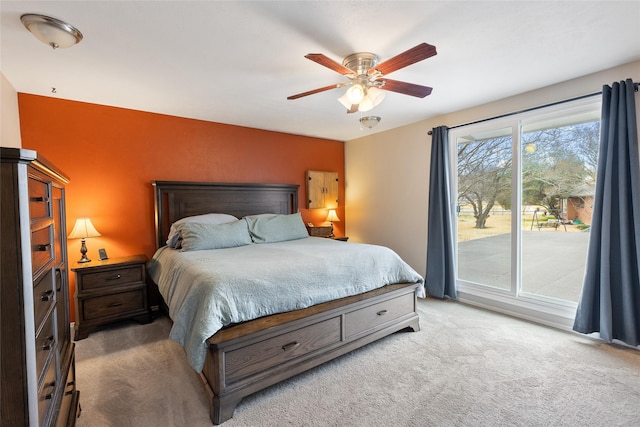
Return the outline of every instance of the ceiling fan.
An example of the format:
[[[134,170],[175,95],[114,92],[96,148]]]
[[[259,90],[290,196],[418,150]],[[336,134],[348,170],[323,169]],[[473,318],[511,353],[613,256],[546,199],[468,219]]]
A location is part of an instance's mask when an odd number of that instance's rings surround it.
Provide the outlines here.
[[[342,65],[322,54],[312,53],[305,55],[305,57],[343,75],[348,78],[349,82],[338,83],[287,97],[289,101],[333,89],[346,86],[350,86],[344,95],[338,99],[347,109],[348,114],[358,111],[367,111],[379,104],[385,96],[383,90],[390,91],[421,98],[428,96],[433,91],[430,87],[389,79],[385,75],[428,58],[437,54],[435,46],[426,43],[422,43],[398,55],[380,63],[377,55],[367,52],[354,53],[344,58]]]

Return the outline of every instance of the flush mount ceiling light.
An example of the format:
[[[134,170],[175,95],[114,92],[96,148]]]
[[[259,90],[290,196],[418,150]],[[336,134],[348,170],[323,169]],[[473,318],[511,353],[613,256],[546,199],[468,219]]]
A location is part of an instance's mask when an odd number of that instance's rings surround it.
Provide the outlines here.
[[[78,29],[71,25],[55,18],[37,14],[25,14],[20,17],[23,24],[37,39],[50,46],[54,49],[59,48],[68,48],[78,43],[83,39],[83,35]]]
[[[374,127],[380,122],[381,118],[382,117],[376,116],[367,116],[365,117],[361,117],[359,120],[361,124],[362,125],[370,129]]]

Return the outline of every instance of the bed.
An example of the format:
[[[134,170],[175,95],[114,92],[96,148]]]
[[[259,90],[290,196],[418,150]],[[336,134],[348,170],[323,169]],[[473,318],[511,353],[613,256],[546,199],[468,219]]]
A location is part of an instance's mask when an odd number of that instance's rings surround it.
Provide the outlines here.
[[[410,281],[368,287],[367,280],[360,280],[359,273],[353,283],[341,283],[335,289],[347,288],[348,295],[320,302],[312,300],[293,308],[235,322],[225,314],[226,324],[212,329],[202,345],[202,356],[194,356],[188,343],[194,343],[190,333],[205,320],[216,315],[196,311],[190,323],[182,323],[181,308],[176,301],[186,306],[187,296],[176,298],[174,289],[167,287],[158,266],[163,264],[164,271],[174,271],[189,259],[204,257],[207,252],[213,252],[223,267],[227,261],[221,257],[236,250],[244,257],[266,259],[265,251],[280,251],[281,258],[311,244],[311,251],[347,254],[359,245],[316,237],[273,243],[247,245],[242,248],[201,251],[196,255],[165,248],[172,224],[181,219],[209,213],[222,213],[248,219],[267,213],[291,218],[298,212],[298,186],[285,184],[249,184],[154,181],[156,238],[158,250],[150,264],[151,274],[163,294],[164,307],[173,319],[172,338],[182,343],[189,361],[203,381],[210,405],[210,418],[215,425],[220,424],[232,417],[236,406],[242,398],[393,333],[403,330],[419,331],[419,321],[416,309],[416,298],[424,294],[423,280],[417,273],[403,272]],[[186,279],[195,283],[201,275],[198,271]],[[307,267],[306,263],[297,269],[303,273]],[[276,292],[284,293],[276,282]],[[204,297],[198,296],[194,301],[203,301]],[[249,255],[239,250],[256,252]],[[213,303],[206,302],[205,306],[209,309]],[[171,265],[163,256],[171,257]]]

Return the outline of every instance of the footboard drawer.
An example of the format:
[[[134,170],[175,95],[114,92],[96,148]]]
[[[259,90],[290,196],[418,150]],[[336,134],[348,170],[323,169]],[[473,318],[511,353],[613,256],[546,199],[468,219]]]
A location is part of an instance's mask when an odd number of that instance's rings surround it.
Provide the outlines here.
[[[225,328],[208,339],[209,350],[201,376],[210,397],[211,418],[214,424],[219,424],[232,417],[235,406],[245,396],[312,368],[395,332],[406,329],[419,331],[419,318],[416,310],[415,301],[418,284],[404,283],[389,285],[369,292],[327,302],[299,310],[264,317]]]
[[[390,322],[405,315],[412,315],[415,311],[415,296],[412,294],[406,294],[398,297],[350,312],[345,315],[345,323],[346,339],[348,340],[359,334],[367,332],[387,322]]]
[[[327,320],[243,347],[225,353],[226,379],[227,386],[257,372],[263,371],[292,359],[297,358],[317,350],[322,349],[329,345],[340,341],[340,328],[341,320],[339,316]]]

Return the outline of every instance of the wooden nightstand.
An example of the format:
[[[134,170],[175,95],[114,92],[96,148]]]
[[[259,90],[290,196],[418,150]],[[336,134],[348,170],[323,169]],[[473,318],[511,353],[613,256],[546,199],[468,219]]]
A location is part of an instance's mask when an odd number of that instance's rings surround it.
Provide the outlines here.
[[[152,320],[148,301],[146,279],[146,267],[147,257],[143,255],[117,258],[81,264],[76,263],[71,269],[75,274],[76,279],[75,308],[75,340],[80,340],[86,338],[92,330],[99,326],[125,319],[134,319],[141,323],[148,323]]]
[[[334,240],[344,241],[348,241],[349,238],[347,237],[341,237],[335,236],[330,238]]]

